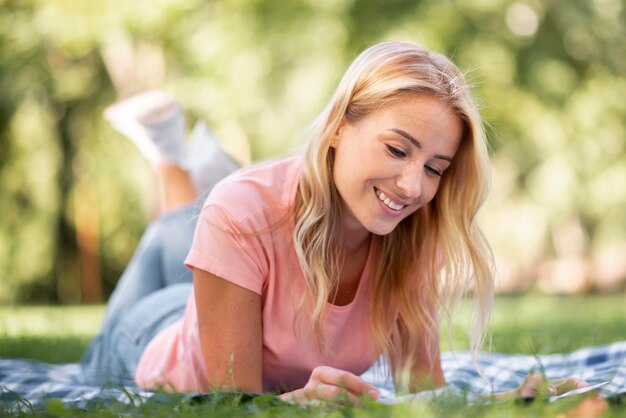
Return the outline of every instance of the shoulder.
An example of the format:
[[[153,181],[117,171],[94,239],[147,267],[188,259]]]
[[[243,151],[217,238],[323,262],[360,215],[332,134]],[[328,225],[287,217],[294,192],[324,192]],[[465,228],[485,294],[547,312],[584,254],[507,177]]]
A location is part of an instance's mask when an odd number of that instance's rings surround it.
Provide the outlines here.
[[[241,220],[260,212],[275,211],[282,214],[292,208],[302,168],[302,160],[299,156],[261,163],[239,170],[217,184],[207,198],[204,204],[204,210],[211,207],[220,208],[236,220]]]

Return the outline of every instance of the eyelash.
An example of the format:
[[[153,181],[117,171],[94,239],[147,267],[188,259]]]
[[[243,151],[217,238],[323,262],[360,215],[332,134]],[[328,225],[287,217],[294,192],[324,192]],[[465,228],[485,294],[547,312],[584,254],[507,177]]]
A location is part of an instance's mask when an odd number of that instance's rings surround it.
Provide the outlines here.
[[[429,171],[432,175],[440,177],[442,176],[442,172],[430,166],[426,166],[427,171]]]
[[[405,152],[402,150],[392,146],[388,145],[386,145],[388,152],[394,157],[399,158],[403,158],[407,156],[406,152]]]
[[[388,151],[390,155],[396,158],[403,158],[407,156],[406,152],[402,150],[392,146],[388,145],[386,145]],[[432,175],[434,176],[441,177],[443,173],[435,168],[431,166],[426,166],[426,170]]]

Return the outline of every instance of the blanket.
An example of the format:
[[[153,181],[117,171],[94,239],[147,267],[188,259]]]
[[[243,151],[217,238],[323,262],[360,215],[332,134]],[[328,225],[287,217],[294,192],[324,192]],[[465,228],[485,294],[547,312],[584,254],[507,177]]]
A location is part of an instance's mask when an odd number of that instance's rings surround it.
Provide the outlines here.
[[[591,384],[609,382],[598,389],[600,395],[607,398],[614,397],[626,393],[626,341],[603,346],[584,348],[570,353],[533,356],[495,353],[479,353],[476,364],[469,352],[446,352],[442,354],[442,365],[448,386],[473,394],[488,394],[517,388],[530,370],[542,370],[549,379],[572,377],[582,378]],[[82,384],[79,364],[54,365],[26,359],[0,359],[0,401],[3,410],[23,410],[43,407],[51,399],[58,399],[70,408],[88,409],[97,403],[118,402],[132,404],[154,397],[154,393],[135,387],[121,387],[117,386],[97,387]],[[383,400],[390,402],[396,400],[392,382],[380,372],[386,366],[378,364],[364,374],[363,378],[378,387],[381,391]]]
[[[582,379],[591,385],[606,383],[597,389],[601,396],[607,398],[616,397],[626,393],[626,340],[603,346],[583,348],[569,353],[531,356],[531,355],[492,353],[479,353],[476,364],[469,352],[446,352],[442,354],[442,367],[449,387],[471,395],[486,395],[516,389],[530,372],[539,369],[551,380],[574,377]],[[362,376],[381,390],[383,400],[390,402],[397,401],[391,380],[383,378],[375,369],[371,369]],[[429,399],[429,393],[423,393],[423,398]]]

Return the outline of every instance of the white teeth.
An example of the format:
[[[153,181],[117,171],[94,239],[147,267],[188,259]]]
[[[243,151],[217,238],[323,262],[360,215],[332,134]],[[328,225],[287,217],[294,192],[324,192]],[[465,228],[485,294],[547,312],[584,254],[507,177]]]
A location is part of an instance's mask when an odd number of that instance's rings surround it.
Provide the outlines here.
[[[400,210],[405,207],[404,206],[404,205],[397,204],[394,202],[389,198],[382,192],[378,195],[378,197],[381,201],[385,203],[385,205],[389,207],[394,210]]]

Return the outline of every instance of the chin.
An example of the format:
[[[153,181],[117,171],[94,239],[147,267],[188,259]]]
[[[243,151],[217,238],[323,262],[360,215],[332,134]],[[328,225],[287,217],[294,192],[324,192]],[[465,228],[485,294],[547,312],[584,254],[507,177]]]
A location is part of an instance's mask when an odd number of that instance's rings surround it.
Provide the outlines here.
[[[390,234],[399,225],[397,224],[393,225],[373,225],[372,227],[368,228],[367,228],[372,234],[380,236],[384,236]]]

